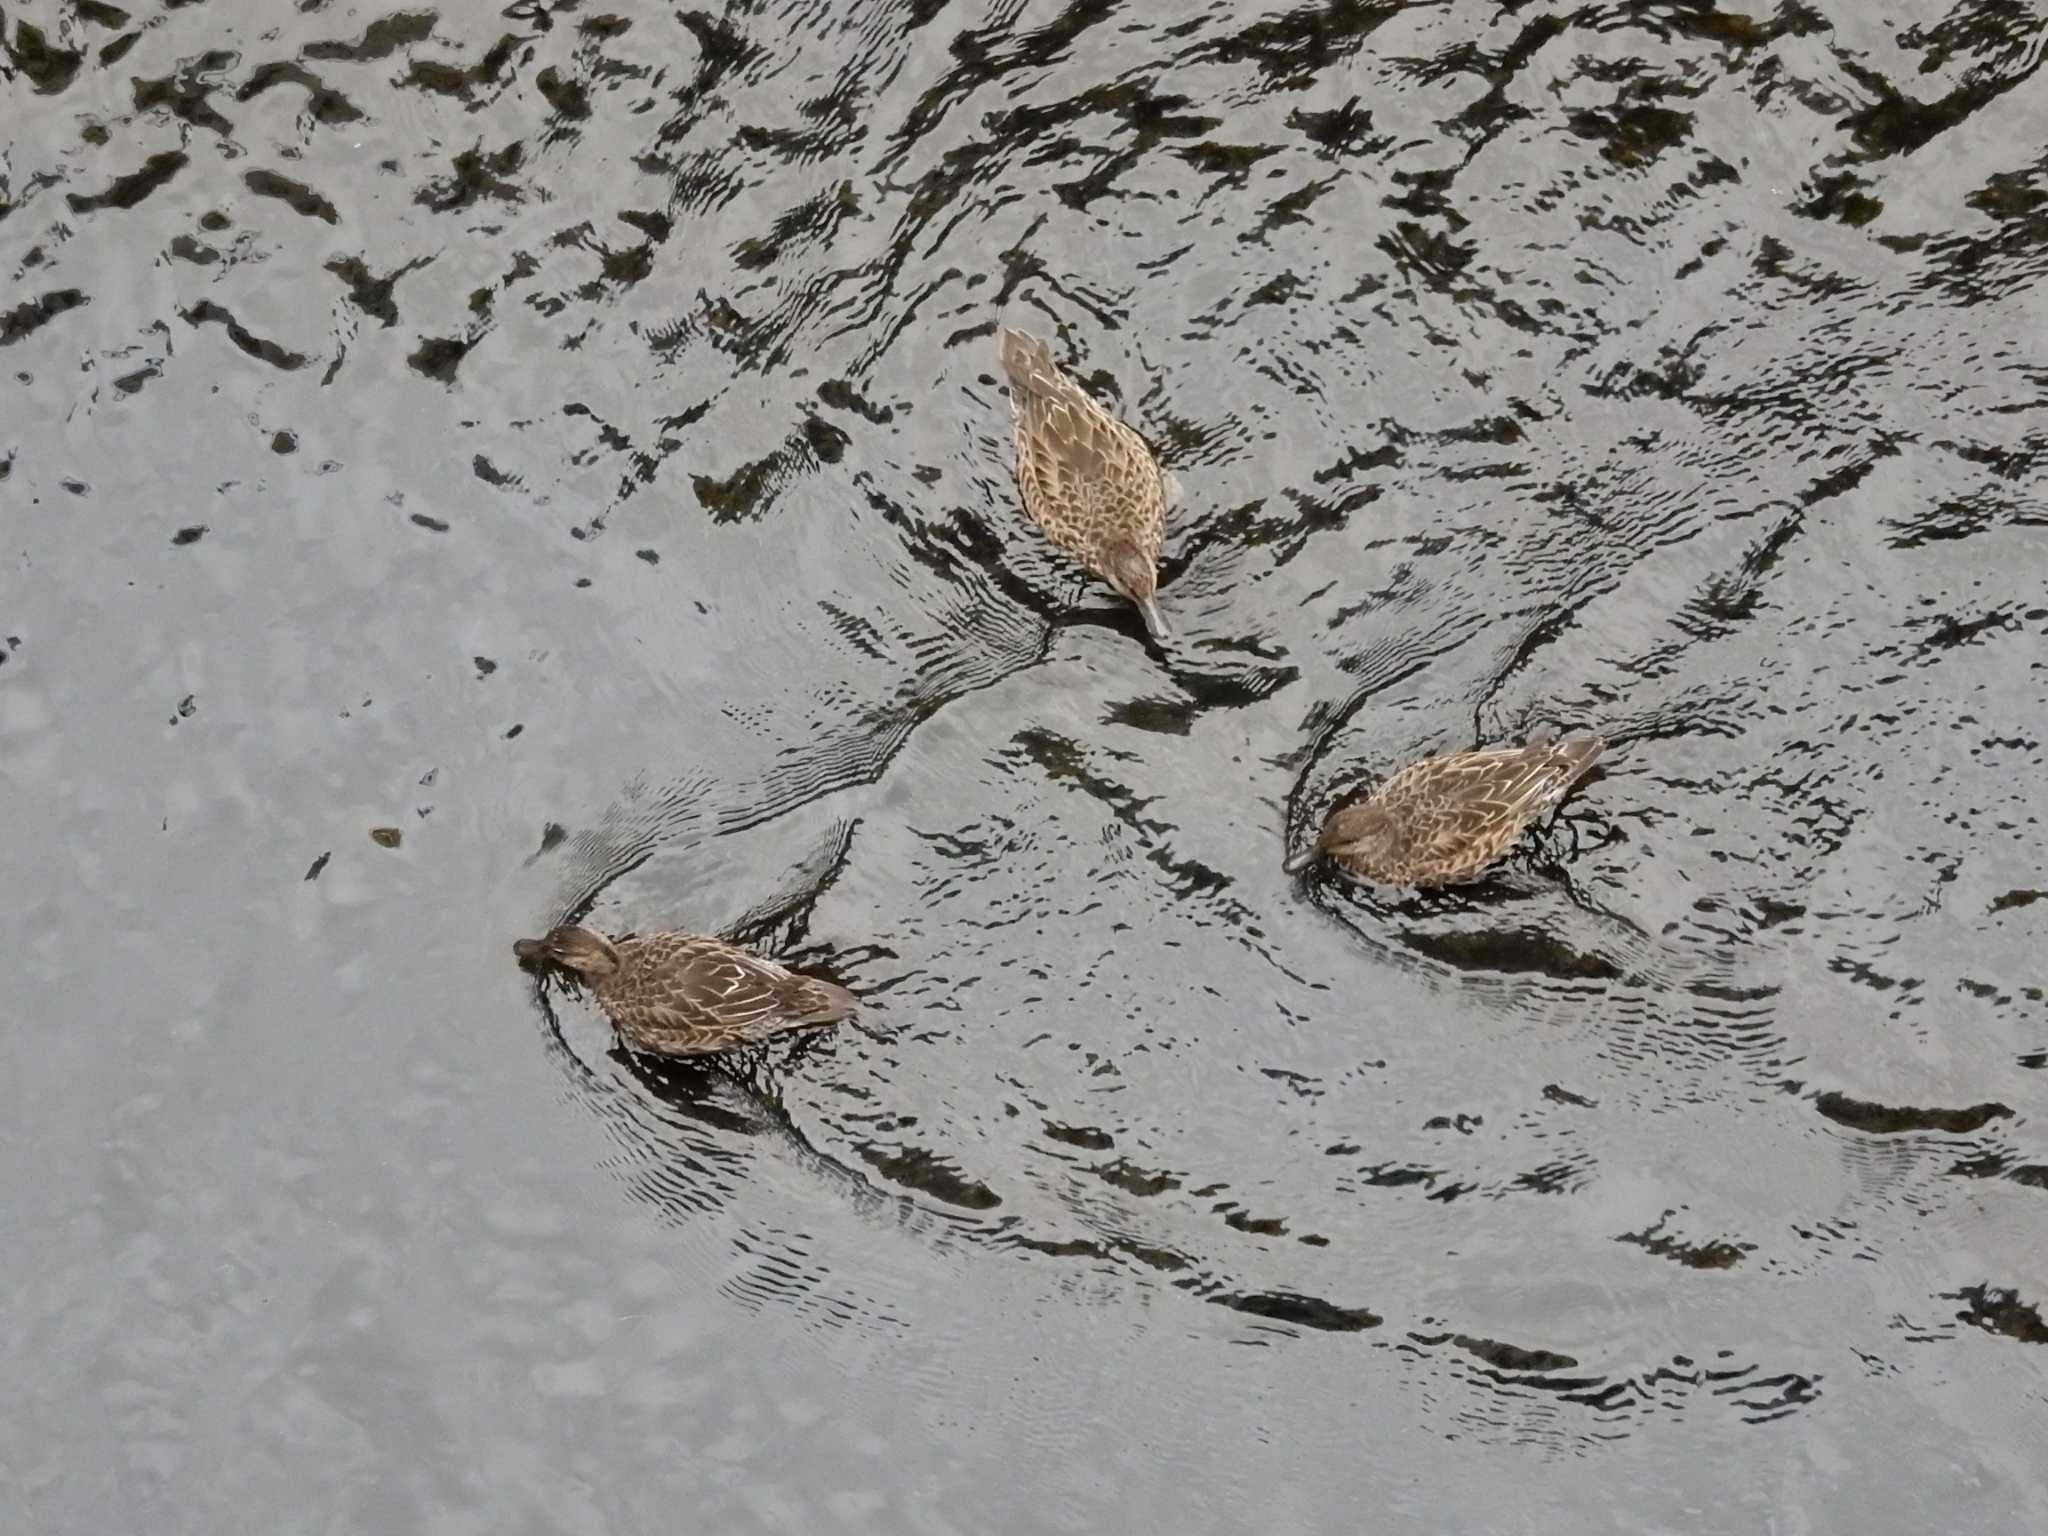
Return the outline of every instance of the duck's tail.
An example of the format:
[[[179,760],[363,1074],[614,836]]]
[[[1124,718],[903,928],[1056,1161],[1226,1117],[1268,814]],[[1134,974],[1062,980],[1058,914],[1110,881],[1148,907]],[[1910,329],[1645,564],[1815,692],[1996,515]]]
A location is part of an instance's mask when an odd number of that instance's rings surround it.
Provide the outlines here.
[[[1508,796],[1510,802],[1526,808],[1525,814],[1533,816],[1560,802],[1597,762],[1604,749],[1604,738],[1594,735],[1559,741],[1542,732],[1532,738],[1526,750],[1531,760],[1529,770],[1521,785]]]
[[[1605,739],[1595,734],[1556,742],[1552,744],[1554,759],[1562,773],[1566,775],[1565,784],[1575,783],[1591,769],[1604,752]]]
[[[856,1007],[856,999],[850,991],[836,984],[816,978],[806,977],[800,999],[803,1011],[796,1016],[799,1022],[805,1024],[827,1024],[836,1022],[850,1015]]]

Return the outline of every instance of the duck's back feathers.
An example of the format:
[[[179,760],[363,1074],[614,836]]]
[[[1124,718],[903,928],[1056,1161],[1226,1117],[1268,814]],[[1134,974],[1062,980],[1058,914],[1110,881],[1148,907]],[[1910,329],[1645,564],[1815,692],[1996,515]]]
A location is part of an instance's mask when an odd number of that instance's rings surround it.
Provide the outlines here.
[[[805,1022],[819,1009],[808,989],[815,984],[770,961],[715,939],[679,934],[660,934],[619,944],[621,968],[599,995],[606,1008],[630,1035],[685,1031],[730,1036],[733,1043],[754,1042],[792,1024]]]
[[[1426,759],[1402,770],[1373,797],[1391,811],[1406,809],[1416,814],[1448,817],[1456,824],[1514,820],[1524,825],[1557,803],[1598,758],[1605,744],[1599,737],[1587,737],[1564,742],[1534,741],[1519,747],[1480,750]]]
[[[1539,738],[1523,746],[1451,754],[1422,760],[1403,768],[1360,805],[1339,810],[1330,819],[1319,846],[1346,868],[1371,880],[1394,885],[1435,886],[1472,878],[1503,856],[1533,822],[1557,805],[1600,756],[1605,744],[1599,737],[1581,737],[1561,742]]]

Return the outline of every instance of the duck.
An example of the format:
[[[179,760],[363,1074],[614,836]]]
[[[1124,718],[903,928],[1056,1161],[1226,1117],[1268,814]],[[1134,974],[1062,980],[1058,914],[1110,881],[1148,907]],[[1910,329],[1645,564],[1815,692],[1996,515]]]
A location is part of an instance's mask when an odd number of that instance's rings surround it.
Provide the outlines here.
[[[1091,398],[1056,366],[1046,343],[1020,330],[1000,325],[998,338],[1015,420],[1016,473],[1025,509],[1051,540],[1136,605],[1155,640],[1169,632],[1157,602],[1157,566],[1172,483],[1141,436]]]
[[[611,939],[583,926],[555,927],[542,938],[518,940],[514,953],[523,965],[561,967],[585,981],[625,1042],[635,1050],[665,1057],[703,1056],[757,1043],[783,1031],[827,1026],[849,1016],[856,1006],[852,993],[834,983],[793,973],[778,964],[719,939],[676,931]]]
[[[1472,879],[1502,858],[1535,820],[1560,803],[1603,754],[1604,738],[1588,735],[1560,741],[1540,735],[1521,745],[1431,756],[1404,767],[1364,800],[1331,813],[1314,845],[1286,861],[1287,872],[1298,873],[1325,857],[1350,874],[1377,884],[1427,889]]]

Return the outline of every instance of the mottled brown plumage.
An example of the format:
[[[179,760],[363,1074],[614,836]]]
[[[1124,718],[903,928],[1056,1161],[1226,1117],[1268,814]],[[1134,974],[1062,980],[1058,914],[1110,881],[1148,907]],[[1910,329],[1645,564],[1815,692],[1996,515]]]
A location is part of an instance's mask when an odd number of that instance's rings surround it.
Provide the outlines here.
[[[564,926],[539,939],[518,941],[514,951],[523,964],[556,964],[581,976],[627,1043],[639,1051],[675,1056],[702,1055],[756,1042],[782,1031],[832,1024],[853,1011],[853,995],[833,983],[802,976],[720,940],[681,933],[660,933],[611,941],[583,927]]]
[[[1505,854],[1531,823],[1558,803],[1599,758],[1605,744],[1598,736],[1559,741],[1538,739],[1519,747],[1465,752],[1424,759],[1399,771],[1364,801],[1332,813],[1314,847],[1288,862],[1292,872],[1325,855],[1353,875],[1386,885],[1432,887],[1473,878]]]
[[[1010,384],[1016,427],[1016,473],[1026,510],[1054,542],[1137,604],[1152,634],[1163,635],[1166,627],[1156,601],[1157,568],[1170,483],[1141,437],[1082,392],[1054,363],[1046,343],[1005,326],[998,331],[1002,363]]]

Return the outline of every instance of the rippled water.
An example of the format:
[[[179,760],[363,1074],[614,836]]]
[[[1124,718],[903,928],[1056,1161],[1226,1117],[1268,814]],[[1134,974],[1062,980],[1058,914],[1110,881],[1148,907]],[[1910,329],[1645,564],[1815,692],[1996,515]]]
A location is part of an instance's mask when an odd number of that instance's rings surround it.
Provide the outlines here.
[[[2043,766],[2048,498],[2048,13],[2037,4],[1698,6],[863,3],[360,8],[42,0],[0,20],[1,759],[9,844],[5,1375],[0,1497],[15,1530],[1263,1529],[2025,1532],[2048,1526]],[[586,998],[522,977],[510,941],[586,908],[602,926],[728,931],[858,989],[860,1022],[733,1070],[652,1070],[619,1055]],[[1549,725],[1606,732],[1609,757],[1502,880],[1410,900],[1279,869],[1336,801],[1410,758]],[[996,321],[1023,324],[1155,443],[1185,488],[1166,551],[1168,643],[1046,547],[1016,504]]]

